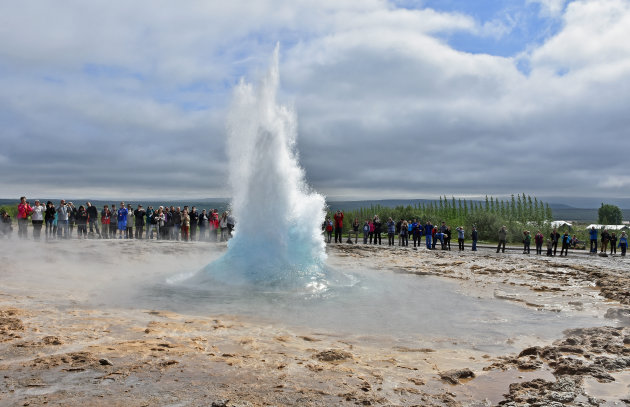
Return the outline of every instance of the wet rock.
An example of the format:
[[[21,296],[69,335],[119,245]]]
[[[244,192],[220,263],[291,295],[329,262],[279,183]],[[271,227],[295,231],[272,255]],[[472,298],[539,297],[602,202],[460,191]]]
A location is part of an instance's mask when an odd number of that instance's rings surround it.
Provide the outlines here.
[[[19,318],[7,317],[0,317],[0,332],[13,331],[24,331],[24,326],[22,322]]]
[[[342,350],[332,349],[330,350],[323,351],[314,355],[315,358],[321,361],[328,362],[342,361],[348,359],[352,359],[352,354]]]
[[[607,310],[604,316],[606,318],[619,320],[623,325],[630,326],[630,309],[615,308],[611,308]]]
[[[103,358],[101,359],[99,359],[99,364],[105,366],[105,365],[112,366],[113,366],[113,363],[107,359]]]
[[[229,400],[219,400],[217,401],[213,401],[211,405],[211,407],[228,407],[228,404]]]
[[[525,349],[519,353],[518,357],[531,356],[529,355],[538,356],[539,354],[539,352],[541,348],[537,346],[533,346],[535,347],[530,347]]]
[[[440,373],[441,380],[454,385],[460,384],[460,379],[474,378],[476,376],[469,368],[462,369],[450,370],[446,372]]]
[[[45,345],[56,345],[54,346],[62,345],[63,343],[58,337],[54,336],[47,336],[42,339],[42,343]]]

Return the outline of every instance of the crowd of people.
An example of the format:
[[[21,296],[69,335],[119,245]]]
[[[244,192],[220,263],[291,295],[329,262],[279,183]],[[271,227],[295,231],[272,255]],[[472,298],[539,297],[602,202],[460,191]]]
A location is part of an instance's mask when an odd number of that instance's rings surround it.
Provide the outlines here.
[[[76,226],[76,238],[145,239],[174,240],[192,241],[197,240],[228,241],[236,224],[233,217],[227,210],[220,215],[216,209],[198,211],[196,207],[188,207],[160,206],[156,209],[149,205],[146,209],[140,204],[133,208],[131,204],[105,205],[100,211],[89,201],[77,208],[73,203],[61,199],[57,205],[48,200],[45,205],[37,199],[32,206],[25,197],[21,197],[17,213],[18,238],[23,239],[28,238],[27,224],[32,222],[32,239],[41,240],[43,228],[45,239],[67,239],[72,237]],[[12,231],[12,223],[9,215],[5,210],[2,214],[0,225],[0,235],[10,235]]]
[[[196,207],[160,206],[154,209],[151,205],[144,209],[142,205],[121,204],[104,205],[100,211],[89,202],[77,208],[73,203],[62,200],[56,206],[49,200],[45,205],[37,199],[32,207],[25,197],[21,197],[17,212],[18,238],[27,239],[27,226],[30,218],[33,227],[32,236],[34,240],[40,240],[44,228],[44,238],[49,239],[67,239],[72,237],[76,226],[77,238],[148,239],[195,241],[228,241],[236,224],[233,217],[227,210],[220,215],[216,209],[198,211]],[[434,226],[430,220],[423,222],[417,219],[395,221],[390,217],[384,223],[377,214],[371,219],[366,219],[362,225],[358,218],[353,219],[346,242],[356,244],[361,236],[364,244],[381,245],[383,234],[387,234],[388,246],[394,246],[397,240],[399,246],[408,247],[411,239],[414,248],[424,246],[430,250],[435,250],[438,243],[441,250],[451,250],[452,229],[443,221]],[[566,232],[562,235],[554,228],[547,240],[539,230],[533,237],[537,255],[541,255],[546,240],[547,256],[556,256],[559,243],[561,247],[560,256],[567,256],[569,248],[575,248],[580,243],[575,235],[571,236]],[[333,235],[335,243],[343,243],[344,213],[339,210],[332,217],[327,217],[322,227],[326,242],[331,244]],[[601,231],[601,252],[605,254],[610,247],[610,254],[616,254],[619,247],[622,257],[626,254],[628,239],[625,231],[619,237],[605,229]],[[5,210],[0,216],[0,236],[11,235],[12,223],[9,214]],[[497,233],[498,242],[496,253],[505,252],[508,234],[504,225]],[[459,251],[465,250],[466,232],[463,225],[455,228]],[[597,253],[599,231],[594,226],[590,231],[590,253]],[[523,254],[530,254],[531,233],[527,229],[523,233]],[[473,225],[470,235],[472,251],[477,251],[478,231]]]
[[[363,244],[382,245],[382,233],[387,233],[389,247],[394,245],[398,236],[398,246],[409,246],[409,238],[413,240],[413,247],[419,247],[423,245],[423,239],[427,249],[434,250],[439,243],[441,250],[451,250],[452,229],[443,220],[439,225],[433,225],[429,219],[424,223],[419,219],[394,221],[391,217],[383,224],[378,215],[374,215],[373,219],[367,219],[361,224],[358,218],[354,219],[349,230],[347,242],[351,243],[354,236],[354,244],[358,243],[359,235],[362,234]],[[554,228],[547,240],[539,229],[534,237],[537,255],[542,255],[542,249],[546,239],[546,256],[556,256],[558,244],[562,245],[560,255],[567,257],[569,248],[576,248],[580,242],[575,235],[571,236],[566,232],[562,235]],[[326,217],[323,227],[327,243],[332,243],[333,232],[335,237],[335,243],[343,243],[343,212],[339,210],[331,217]],[[605,253],[610,243],[610,254],[616,254],[619,247],[622,257],[626,255],[628,240],[626,232],[622,232],[619,238],[604,229],[602,233],[602,252]],[[495,252],[505,252],[508,235],[507,226],[502,226],[497,232],[498,244]],[[456,228],[459,252],[465,250],[466,231],[462,225]],[[522,241],[524,254],[531,254],[531,232],[525,229]],[[471,250],[476,252],[479,235],[477,228],[473,224],[470,236],[472,243]],[[591,231],[591,251],[597,253],[597,230],[593,227]]]

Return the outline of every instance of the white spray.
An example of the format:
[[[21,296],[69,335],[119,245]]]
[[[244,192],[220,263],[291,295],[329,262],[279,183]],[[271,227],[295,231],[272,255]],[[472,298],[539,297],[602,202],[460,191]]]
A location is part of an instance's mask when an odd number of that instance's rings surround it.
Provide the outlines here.
[[[257,88],[241,80],[234,92],[234,98],[227,122],[227,150],[229,161],[229,181],[233,198],[231,206],[236,219],[236,230],[225,255],[207,268],[205,273],[224,282],[281,285],[301,283],[321,277],[325,256],[325,244],[321,235],[321,227],[324,217],[324,197],[307,187],[303,170],[299,165],[296,149],[297,123],[296,115],[291,109],[275,102],[279,79],[278,56],[280,47],[276,46],[270,70]]]

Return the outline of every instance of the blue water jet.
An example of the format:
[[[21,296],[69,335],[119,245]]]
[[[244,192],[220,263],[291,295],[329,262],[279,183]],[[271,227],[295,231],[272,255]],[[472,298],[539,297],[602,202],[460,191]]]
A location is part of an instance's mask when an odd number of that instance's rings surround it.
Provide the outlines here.
[[[327,272],[324,265],[326,257],[325,244],[321,235],[321,227],[325,214],[325,201],[323,196],[315,192],[306,184],[304,171],[299,164],[296,150],[297,120],[295,112],[290,108],[277,103],[276,98],[279,83],[278,48],[276,45],[270,69],[257,88],[242,79],[234,91],[233,101],[227,120],[227,150],[229,161],[229,182],[232,194],[231,208],[236,219],[236,229],[225,254],[191,279],[196,283],[219,281],[225,284],[272,288],[298,288],[325,284]]]

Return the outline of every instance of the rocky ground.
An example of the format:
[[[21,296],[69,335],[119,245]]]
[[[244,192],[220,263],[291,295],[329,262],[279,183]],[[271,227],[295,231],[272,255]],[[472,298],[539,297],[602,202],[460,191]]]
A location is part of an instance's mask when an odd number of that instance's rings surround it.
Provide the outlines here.
[[[224,248],[206,244],[184,244],[176,242],[154,242],[86,241],[3,245],[0,261],[0,393],[0,405],[120,406],[247,406],[286,405],[313,406],[348,405],[427,406],[630,406],[630,264],[626,259],[583,256],[549,258],[532,255],[433,251],[368,246],[334,245],[328,248],[331,263],[338,265],[360,265],[384,273],[429,274],[456,281],[462,289],[479,297],[512,302],[527,309],[607,317],[611,326],[573,329],[550,343],[523,343],[519,353],[494,355],[462,346],[443,347],[426,341],[414,347],[375,343],[361,338],[259,322],[234,315],[184,315],[157,309],[135,309],[116,304],[116,296],[132,281],[173,266],[197,268]],[[91,295],[109,297],[99,306],[88,305]],[[106,284],[120,278],[119,290]],[[104,272],[87,274],[85,270],[98,268]]]

